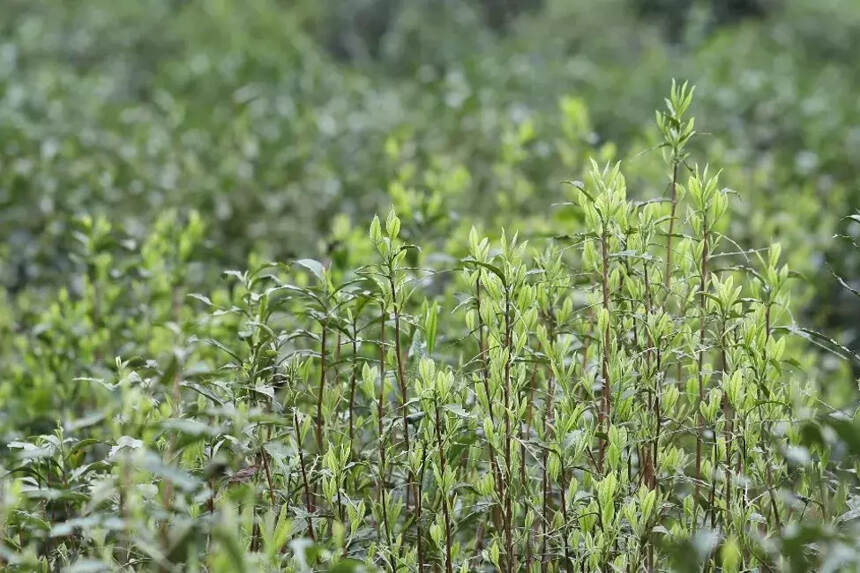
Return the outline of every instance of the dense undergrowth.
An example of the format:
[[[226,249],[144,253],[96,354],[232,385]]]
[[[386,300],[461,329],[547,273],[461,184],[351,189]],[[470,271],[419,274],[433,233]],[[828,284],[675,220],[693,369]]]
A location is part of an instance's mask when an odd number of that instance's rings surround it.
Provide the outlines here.
[[[858,564],[855,529],[857,430],[851,411],[836,413],[821,401],[819,360],[793,316],[790,273],[777,243],[747,250],[731,239],[730,207],[736,193],[722,185],[716,167],[698,166],[688,150],[696,134],[689,112],[693,91],[685,86],[674,86],[656,122],[661,138],[663,197],[643,202],[629,199],[623,164],[593,160],[564,188],[567,201],[542,208],[558,211],[551,237],[526,242],[510,228],[491,241],[476,230],[451,236],[443,246],[422,243],[419,220],[406,227],[393,209],[364,230],[340,221],[339,238],[349,246],[327,259],[251,260],[248,270],[228,270],[218,285],[193,292],[205,268],[199,259],[208,229],[200,215],[162,214],[145,240],[137,242],[99,215],[76,220],[74,258],[84,270],[46,306],[19,294],[17,323],[5,325],[3,396],[7,442],[3,455],[1,558],[9,570],[295,571],[372,569],[462,571],[829,570]]]
[[[852,0],[705,2],[606,0],[600,9],[579,1],[475,0],[470,2],[229,0],[65,3],[11,0],[0,4],[0,568],[11,571],[351,571],[850,571],[860,568],[857,398],[860,250],[858,62],[851,41],[860,31],[860,11]],[[654,121],[653,109],[674,76],[690,78],[699,88],[675,85]]]

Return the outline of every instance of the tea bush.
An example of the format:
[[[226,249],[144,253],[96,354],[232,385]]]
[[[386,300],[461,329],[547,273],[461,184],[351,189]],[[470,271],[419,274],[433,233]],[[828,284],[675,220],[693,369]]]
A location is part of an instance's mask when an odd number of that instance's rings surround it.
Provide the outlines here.
[[[860,32],[860,10],[855,0],[791,0],[787,2],[654,2],[650,0],[604,0],[600,8],[577,0],[436,2],[360,1],[278,0],[120,3],[104,0],[61,4],[47,0],[10,0],[0,5],[0,241],[1,284],[13,292],[54,286],[78,270],[71,258],[76,215],[103,215],[137,241],[144,241],[160,211],[196,209],[208,224],[208,257],[215,267],[243,267],[252,251],[269,260],[328,255],[343,216],[357,225],[394,202],[402,217],[423,212],[422,241],[439,240],[474,224],[492,234],[515,219],[524,236],[549,233],[545,206],[562,200],[557,183],[582,169],[589,155],[608,161],[624,159],[636,200],[663,196],[664,182],[642,156],[660,140],[649,114],[672,77],[686,77],[701,87],[697,113],[711,131],[693,144],[698,152],[724,167],[724,185],[738,190],[732,236],[746,249],[779,240],[790,266],[807,279],[794,285],[797,312],[818,328],[828,326],[857,351],[857,308],[832,278],[828,269],[848,278],[858,276],[858,257],[830,240],[857,205],[858,110],[856,96],[860,75],[852,41]],[[723,25],[726,7],[765,15]],[[500,30],[486,23],[492,5],[510,17]],[[843,399],[851,398],[849,379],[834,372]],[[682,29],[665,29],[675,20],[685,21]]]
[[[577,1],[363,2],[248,0],[66,3],[9,0],[0,6],[0,566],[11,571],[541,570],[852,571],[858,566],[858,329],[858,62],[851,43],[860,30],[860,11],[853,0],[679,4],[638,0]],[[699,90],[676,84],[654,122],[652,109],[673,76],[691,78]]]
[[[721,183],[722,174],[694,154],[693,88],[675,83],[656,121],[661,156],[638,170],[667,194],[647,201],[628,198],[626,165],[604,146],[594,159],[561,164],[583,178],[563,184],[566,201],[536,206],[522,225],[534,232],[527,242],[511,224],[492,239],[476,227],[434,219],[449,192],[464,194],[466,174],[441,168],[424,174],[439,192],[424,198],[409,188],[417,174],[394,139],[386,149],[399,168],[390,187],[395,206],[366,229],[339,217],[332,232],[338,243],[322,259],[289,257],[272,262],[251,255],[245,268],[211,278],[211,223],[195,211],[164,211],[142,239],[101,215],[78,217],[73,224],[69,283],[51,290],[17,292],[0,313],[4,449],[0,458],[0,557],[9,571],[195,571],[426,570],[467,571],[835,570],[860,564],[856,539],[857,459],[860,430],[852,411],[831,409],[822,399],[821,355],[811,351],[813,341],[853,361],[852,352],[795,321],[791,273],[778,243],[745,248],[731,238],[732,191]],[[564,100],[565,130],[587,130],[587,117],[579,101]],[[525,122],[503,146],[514,158],[531,138]],[[530,186],[528,175],[500,166],[496,175]]]

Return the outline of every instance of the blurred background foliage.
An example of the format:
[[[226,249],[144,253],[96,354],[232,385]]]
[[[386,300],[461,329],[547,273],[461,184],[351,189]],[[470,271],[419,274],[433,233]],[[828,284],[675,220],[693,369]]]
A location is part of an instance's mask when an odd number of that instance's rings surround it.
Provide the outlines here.
[[[707,159],[724,167],[723,182],[738,193],[731,232],[745,248],[781,241],[790,265],[808,280],[797,282],[795,300],[805,312],[800,322],[822,329],[857,350],[860,309],[833,274],[850,283],[860,275],[858,250],[850,246],[859,224],[848,217],[860,206],[860,61],[855,52],[860,32],[860,4],[852,0],[734,0],[730,1],[606,0],[599,3],[555,0],[289,0],[152,0],[147,2],[8,0],[0,6],[0,267],[7,296],[24,306],[64,285],[74,290],[83,262],[76,258],[76,217],[83,212],[106,217],[134,245],[144,241],[158,215],[169,209],[195,210],[206,223],[206,256],[197,280],[225,266],[244,265],[251,254],[280,261],[300,254],[332,258],[349,249],[349,226],[362,226],[371,214],[394,203],[411,234],[443,243],[457,230],[476,224],[492,235],[504,224],[536,237],[565,224],[546,207],[563,196],[562,181],[580,174],[585,158],[624,159],[633,197],[647,199],[664,195],[656,126],[649,119],[673,76],[697,84],[696,125],[708,126],[693,150],[693,161]]]

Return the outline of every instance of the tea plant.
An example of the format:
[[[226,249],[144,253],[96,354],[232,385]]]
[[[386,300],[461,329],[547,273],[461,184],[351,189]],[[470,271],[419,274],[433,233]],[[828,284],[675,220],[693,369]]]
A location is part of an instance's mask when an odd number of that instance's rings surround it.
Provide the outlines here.
[[[46,290],[44,304],[77,273],[74,219],[83,212],[103,216],[128,238],[143,242],[163,209],[196,209],[207,224],[207,268],[244,268],[252,251],[268,261],[313,256],[338,258],[351,248],[335,231],[345,216],[363,222],[392,202],[417,243],[462,242],[472,224],[494,233],[514,222],[523,236],[561,232],[561,222],[548,219],[548,205],[559,200],[558,180],[580,173],[590,154],[603,161],[625,158],[625,171],[636,199],[671,196],[655,163],[637,154],[663,141],[649,113],[673,74],[689,77],[701,87],[696,111],[711,129],[687,147],[725,168],[723,185],[751,191],[732,203],[732,237],[746,248],[781,241],[785,260],[808,280],[792,284],[797,319],[810,326],[835,328],[857,352],[857,307],[830,278],[823,256],[840,276],[857,276],[856,253],[831,240],[842,217],[860,205],[856,96],[860,71],[853,47],[860,28],[860,5],[854,0],[788,0],[778,3],[705,1],[697,3],[641,0],[606,0],[596,9],[588,1],[527,0],[533,8],[511,15],[503,30],[489,25],[483,6],[523,4],[516,0],[432,3],[399,1],[257,0],[222,0],[217,4],[152,0],[146,3],[94,0],[57,6],[51,0],[10,0],[0,4],[0,270],[0,281],[12,298]],[[836,368],[825,391],[852,400],[853,380]],[[760,17],[725,26],[723,16],[747,5],[767,6]],[[667,43],[656,20],[679,25]]]
[[[140,247],[98,217],[80,221],[81,285],[59,292],[51,306],[20,309],[33,326],[15,334],[3,353],[18,360],[3,370],[2,397],[7,405],[35,404],[23,394],[36,393],[58,420],[32,419],[11,409],[3,430],[11,437],[0,458],[0,559],[8,570],[301,571],[323,570],[514,571],[802,570],[835,562],[824,548],[847,547],[858,486],[845,478],[857,450],[856,423],[829,413],[803,363],[806,354],[792,317],[790,280],[779,244],[744,249],[727,235],[731,190],[720,186],[720,172],[696,163],[687,146],[695,136],[691,109],[693,89],[675,84],[657,120],[669,197],[646,201],[629,199],[623,164],[589,161],[581,181],[571,181],[558,220],[575,222],[546,239],[527,239],[507,229],[490,238],[475,229],[448,242],[448,254],[422,242],[418,217],[407,227],[393,209],[363,232],[341,229],[350,247],[330,260],[249,261],[249,270],[224,272],[221,285],[199,293],[204,228],[199,216],[165,215]],[[832,437],[845,438],[848,456]]]

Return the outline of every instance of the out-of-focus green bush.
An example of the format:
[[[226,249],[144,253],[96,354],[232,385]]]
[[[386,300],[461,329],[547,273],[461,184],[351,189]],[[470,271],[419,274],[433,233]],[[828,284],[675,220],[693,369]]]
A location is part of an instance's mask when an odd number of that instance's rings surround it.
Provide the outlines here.
[[[559,196],[559,184],[587,154],[626,158],[647,154],[656,135],[645,118],[671,77],[682,77],[700,85],[699,117],[714,129],[698,150],[721,154],[729,184],[742,195],[739,235],[751,245],[770,239],[783,240],[793,266],[813,280],[818,297],[806,292],[808,315],[850,328],[856,316],[836,310],[843,302],[825,264],[829,259],[840,276],[857,276],[857,258],[829,239],[858,201],[858,62],[851,49],[860,29],[860,7],[847,0],[737,6],[736,17],[754,11],[760,18],[720,18],[715,3],[660,7],[663,18],[683,11],[684,31],[679,43],[668,43],[647,2],[611,0],[596,8],[589,2],[511,2],[502,29],[487,22],[492,3],[373,1],[355,3],[259,0],[238,4],[229,1],[120,3],[103,1],[69,4],[12,0],[2,6],[3,43],[0,52],[0,192],[5,286],[15,291],[29,285],[60,280],[72,263],[69,258],[70,218],[81,211],[104,213],[139,239],[164,207],[195,207],[211,222],[212,260],[237,263],[254,250],[280,258],[311,248],[325,250],[334,215],[364,216],[392,200],[386,193],[395,181],[418,199],[439,192],[446,201],[434,207],[447,217],[483,220],[490,229],[514,220],[526,230],[542,199]],[[663,189],[634,188],[642,199],[661,194]]]

